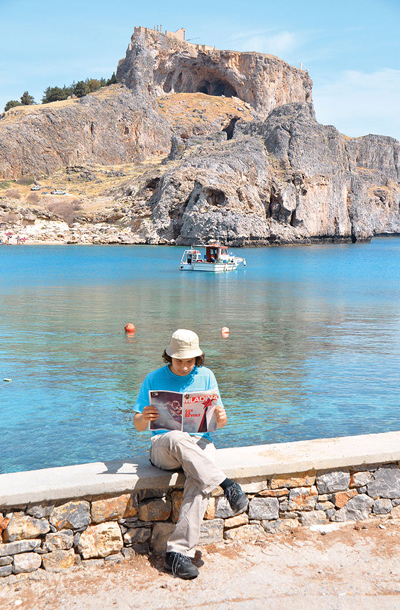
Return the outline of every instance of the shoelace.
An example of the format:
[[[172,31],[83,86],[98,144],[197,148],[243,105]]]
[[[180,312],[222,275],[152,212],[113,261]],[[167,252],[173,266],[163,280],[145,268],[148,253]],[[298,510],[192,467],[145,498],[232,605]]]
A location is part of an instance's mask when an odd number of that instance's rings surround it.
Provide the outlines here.
[[[173,576],[175,577],[179,574],[177,574],[180,565],[185,563],[185,558],[181,553],[177,553],[174,557],[171,568]]]

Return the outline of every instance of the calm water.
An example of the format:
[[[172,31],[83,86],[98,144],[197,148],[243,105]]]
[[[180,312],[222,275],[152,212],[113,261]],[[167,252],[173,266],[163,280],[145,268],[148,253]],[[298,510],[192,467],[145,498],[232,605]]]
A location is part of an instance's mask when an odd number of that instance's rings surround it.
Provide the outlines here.
[[[183,248],[136,246],[131,247],[95,246],[0,246],[0,471],[6,472],[145,455],[150,441],[146,433],[138,434],[132,425],[132,405],[146,372],[163,365],[160,356],[172,332],[179,327],[190,328],[199,333],[209,366],[215,371],[229,416],[229,425],[215,435],[216,445],[224,447],[400,430],[400,238],[386,238],[363,245],[329,245],[241,250],[235,252],[246,256],[248,267],[223,275],[183,273],[177,269]],[[133,322],[138,330],[133,340],[128,340],[122,329],[127,322]],[[220,334],[221,326],[230,326],[231,336],[225,341]]]

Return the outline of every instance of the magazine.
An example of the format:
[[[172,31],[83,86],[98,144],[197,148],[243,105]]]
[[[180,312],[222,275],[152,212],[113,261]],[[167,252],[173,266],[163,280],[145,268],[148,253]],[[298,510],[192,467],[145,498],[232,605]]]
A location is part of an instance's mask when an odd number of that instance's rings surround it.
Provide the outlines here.
[[[215,408],[219,400],[219,396],[217,390],[202,391],[182,393],[169,391],[149,391],[150,403],[152,406],[156,407],[159,413],[157,420],[149,422],[149,430],[155,430],[165,429],[170,430],[179,430],[190,433],[202,433],[215,431],[217,428],[217,421],[215,412]]]

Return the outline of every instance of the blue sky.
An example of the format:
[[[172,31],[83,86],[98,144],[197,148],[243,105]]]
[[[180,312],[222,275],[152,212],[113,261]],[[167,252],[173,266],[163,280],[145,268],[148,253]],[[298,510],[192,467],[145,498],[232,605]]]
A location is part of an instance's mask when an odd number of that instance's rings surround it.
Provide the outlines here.
[[[279,3],[269,0],[213,0],[204,0],[200,3],[154,0],[150,3],[124,0],[67,0],[0,0],[0,112],[9,99],[19,99],[26,89],[39,102],[47,86],[59,86],[90,77],[109,77],[116,68],[119,59],[124,56],[135,26],[162,25],[163,29],[174,30],[185,26],[187,39],[225,49],[262,52],[276,55],[294,66],[307,68],[314,83],[314,100],[318,122],[331,124],[347,135],[354,137],[372,133],[392,136],[400,140],[400,0],[352,0],[331,2],[283,0]]]

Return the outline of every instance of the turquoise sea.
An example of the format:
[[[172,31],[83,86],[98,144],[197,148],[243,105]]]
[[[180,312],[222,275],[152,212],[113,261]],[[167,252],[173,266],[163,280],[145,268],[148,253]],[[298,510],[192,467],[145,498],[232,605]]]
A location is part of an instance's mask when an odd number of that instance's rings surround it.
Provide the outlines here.
[[[0,471],[7,472],[147,455],[148,434],[135,432],[132,422],[132,404],[147,372],[162,365],[161,354],[175,328],[190,328],[199,333],[207,364],[215,372],[229,417],[228,426],[214,435],[218,448],[400,430],[400,238],[378,238],[367,244],[324,245],[233,250],[247,259],[247,267],[221,275],[180,272],[177,266],[184,248],[140,246],[0,246]],[[128,321],[136,325],[135,338],[126,338],[123,328]],[[220,331],[224,325],[230,328],[229,339],[222,339]]]

